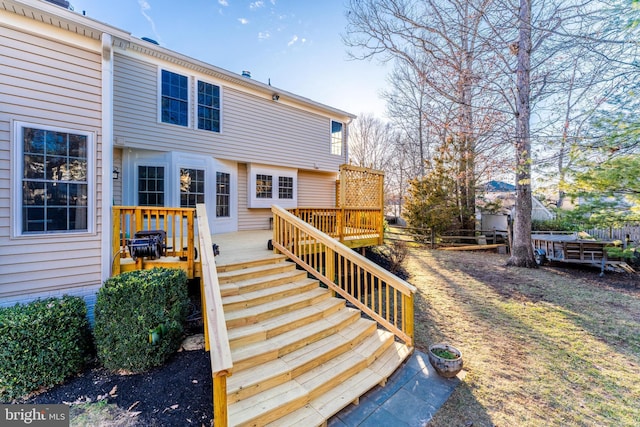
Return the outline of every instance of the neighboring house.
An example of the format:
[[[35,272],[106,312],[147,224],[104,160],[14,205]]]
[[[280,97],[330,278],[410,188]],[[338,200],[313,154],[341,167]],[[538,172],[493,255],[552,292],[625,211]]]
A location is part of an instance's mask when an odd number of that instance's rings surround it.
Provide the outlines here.
[[[515,214],[515,207],[516,197],[514,185],[499,181],[491,181],[485,185],[485,190],[482,199],[478,199],[478,206],[480,225],[481,230],[499,230],[503,231],[507,230],[507,223],[509,217],[513,218]],[[553,220],[554,216],[552,212],[542,204],[543,203],[532,195],[532,220]],[[489,204],[493,206],[490,210],[486,208]],[[493,209],[496,206],[500,206],[497,210]]]
[[[355,116],[188,57],[72,11],[41,0],[4,0],[0,5],[0,102],[0,306],[41,297],[72,294],[86,297],[90,304],[98,288],[109,277],[115,249],[111,248],[112,205],[132,205],[190,207],[205,201],[213,233],[269,228],[270,206],[336,206],[336,175],[340,165],[347,162],[347,125]]]

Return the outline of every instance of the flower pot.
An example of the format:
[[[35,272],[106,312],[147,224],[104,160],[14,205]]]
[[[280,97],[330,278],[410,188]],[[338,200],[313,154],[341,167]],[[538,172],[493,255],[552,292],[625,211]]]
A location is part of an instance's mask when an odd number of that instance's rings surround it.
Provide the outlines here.
[[[444,343],[430,345],[428,356],[431,364],[437,372],[440,375],[447,378],[451,378],[457,375],[462,370],[463,364],[462,353],[456,348]],[[439,353],[446,350],[452,358],[442,357]]]

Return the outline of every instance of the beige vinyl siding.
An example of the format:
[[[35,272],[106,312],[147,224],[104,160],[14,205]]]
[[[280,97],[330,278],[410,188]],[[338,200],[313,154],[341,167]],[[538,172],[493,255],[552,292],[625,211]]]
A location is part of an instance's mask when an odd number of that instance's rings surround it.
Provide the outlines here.
[[[279,102],[231,87],[222,82],[172,66],[163,67],[190,77],[191,97],[196,78],[221,86],[222,110],[221,121],[222,129],[220,133],[195,129],[193,124],[196,119],[193,98],[190,104],[190,128],[158,122],[158,66],[142,56],[132,56],[119,53],[115,55],[114,78],[114,132],[116,137],[125,138],[126,147],[167,151],[181,151],[209,155],[217,158],[248,163],[256,163],[305,169],[318,168],[325,171],[338,171],[339,164],[344,163],[342,156],[330,155],[330,117],[288,106],[282,98]]]
[[[0,77],[0,97],[2,101],[0,118],[0,301],[11,296],[99,285],[101,281],[101,184],[100,179],[101,163],[101,60],[99,43],[94,40],[87,40],[92,49],[84,49],[0,25],[0,56],[4,65]],[[12,133],[13,120],[93,133],[96,153],[95,180],[96,195],[93,201],[97,218],[94,234],[56,234],[11,238],[11,204],[19,205],[19,199],[11,203],[11,183],[15,177],[11,174],[11,147],[15,145]],[[53,37],[61,30],[50,27],[46,32]]]
[[[247,185],[248,179],[248,172],[247,165],[240,163],[238,166],[238,231],[253,230],[263,230],[269,228],[269,220],[272,216],[270,209],[255,208],[249,209],[247,206],[247,193],[248,189]]]
[[[320,173],[309,171],[298,171],[298,172],[298,207],[315,207],[332,208],[336,206],[335,195],[336,197],[336,185],[337,173]]]
[[[118,180],[113,180],[113,202],[114,206],[122,206],[122,194],[123,184],[122,184],[124,176],[122,172],[123,171],[122,162],[122,149],[115,148],[113,152],[113,164],[116,169],[120,172]]]

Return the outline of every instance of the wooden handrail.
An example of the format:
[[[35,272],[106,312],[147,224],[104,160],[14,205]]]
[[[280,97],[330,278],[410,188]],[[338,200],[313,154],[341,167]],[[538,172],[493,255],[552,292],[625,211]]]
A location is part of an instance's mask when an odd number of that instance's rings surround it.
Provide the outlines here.
[[[328,235],[278,206],[272,206],[274,219],[273,238],[272,242],[275,249],[289,257],[335,292],[339,294],[369,316],[385,327],[410,346],[413,346],[413,334],[414,329],[413,310],[415,287],[350,249]]]
[[[193,277],[193,273],[195,269],[194,222],[195,208],[140,206],[112,206],[113,224],[112,244],[113,252],[112,275],[118,275],[121,270],[120,260],[129,256],[127,249],[127,241],[135,236],[135,232],[151,230],[164,230],[166,234],[166,255],[183,258],[186,260],[186,269],[189,277]]]
[[[384,239],[383,220],[383,212],[379,209],[353,207],[345,208],[326,208],[300,207],[299,208],[289,209],[289,212],[328,235],[342,242],[351,239],[361,239],[372,238],[377,239],[378,244],[382,244]]]
[[[212,241],[207,216],[205,204],[196,204],[198,232],[201,251],[202,275],[201,282],[202,310],[205,329],[205,348],[210,354],[213,384],[214,420],[216,426],[228,426],[226,377],[231,375],[233,365],[227,330],[214,255]]]

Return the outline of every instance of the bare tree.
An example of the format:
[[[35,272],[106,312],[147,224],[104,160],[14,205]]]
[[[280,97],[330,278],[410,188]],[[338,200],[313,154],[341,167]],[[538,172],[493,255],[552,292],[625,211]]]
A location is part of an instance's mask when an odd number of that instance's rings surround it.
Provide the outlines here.
[[[487,66],[491,61],[485,56],[489,50],[485,40],[479,37],[483,17],[492,0],[429,0],[418,2],[403,0],[350,0],[348,17],[349,27],[345,41],[351,47],[360,49],[359,58],[377,56],[385,60],[393,59],[417,75],[417,82],[424,85],[443,106],[442,101],[446,101],[446,108],[439,110],[449,114],[445,125],[438,129],[445,134],[443,139],[452,138],[460,147],[457,151],[460,155],[458,163],[459,201],[463,215],[463,228],[475,228],[475,223],[476,159],[477,137],[474,110],[474,100],[479,90],[477,80],[489,72]]]
[[[425,163],[431,156],[430,147],[432,143],[427,122],[432,111],[428,111],[427,87],[419,72],[403,63],[399,63],[392,72],[388,79],[390,87],[388,91],[383,92],[383,96],[387,101],[387,114],[393,124],[404,136],[399,142],[403,144],[402,151],[403,156],[412,164],[412,168],[409,172],[409,178],[421,177],[425,175]]]
[[[349,131],[350,138],[349,143],[349,153],[350,161],[359,166],[368,167],[380,170],[387,170],[390,160],[393,147],[392,134],[390,125],[370,114],[361,114],[355,121],[351,123]]]

